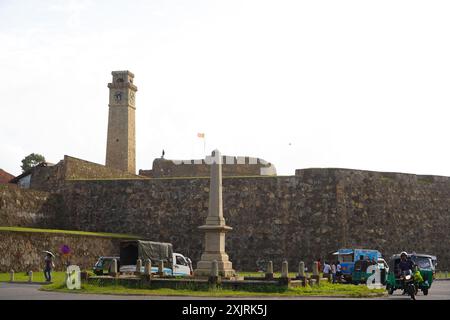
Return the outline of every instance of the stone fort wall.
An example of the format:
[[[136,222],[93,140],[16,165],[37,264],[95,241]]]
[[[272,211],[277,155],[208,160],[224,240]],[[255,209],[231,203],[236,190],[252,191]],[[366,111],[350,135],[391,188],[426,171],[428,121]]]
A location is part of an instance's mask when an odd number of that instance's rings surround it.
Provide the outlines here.
[[[210,177],[210,164],[209,160],[202,159],[192,160],[170,160],[161,158],[153,160],[152,170],[139,170],[140,175],[153,178],[176,177]],[[222,156],[222,176],[271,176],[276,175],[276,169],[274,165],[260,158],[226,156]]]
[[[450,177],[424,176],[339,169],[307,169],[297,171],[295,176],[243,177],[223,177],[224,214],[227,224],[234,228],[227,236],[226,249],[235,268],[239,270],[255,270],[258,260],[273,260],[275,269],[279,268],[282,260],[287,259],[293,271],[300,259],[308,263],[319,257],[325,258],[330,253],[341,247],[360,247],[378,249],[387,257],[402,250],[430,253],[438,256],[438,267],[444,270],[450,268]],[[194,178],[172,179],[91,180],[67,180],[60,188],[59,195],[7,188],[0,195],[0,225],[42,226],[50,228],[134,234],[157,241],[172,242],[175,250],[191,257],[195,262],[199,260],[203,244],[203,234],[196,229],[204,223],[208,208],[209,178]]]
[[[51,227],[59,223],[58,219],[62,217],[62,198],[59,194],[54,194],[42,191],[27,189],[21,189],[14,185],[9,184],[7,185],[0,185],[0,226],[33,227]]]
[[[116,169],[99,164],[91,162],[65,155],[63,160],[59,161],[56,165],[52,166],[37,167],[33,170],[31,179],[30,188],[50,192],[57,191],[64,184],[66,180],[89,179],[141,179],[146,177],[135,175],[126,171]]]
[[[309,169],[296,171],[296,176],[258,177],[224,177],[223,182],[224,214],[227,224],[234,228],[227,236],[226,249],[234,266],[239,270],[255,270],[257,260],[273,260],[276,268],[286,259],[295,267],[300,259],[309,263],[319,257],[325,258],[328,254],[342,247],[360,247],[378,249],[387,257],[402,250],[437,254],[440,268],[450,268],[450,178],[336,169]],[[197,230],[207,216],[209,178],[187,178],[183,179],[163,179],[108,181],[67,181],[62,193],[64,208],[63,228],[136,234],[158,241],[165,241],[173,243],[175,250],[183,253],[198,261],[202,252],[203,234]]]
[[[71,254],[69,259],[71,263],[79,266],[83,270],[87,270],[91,271],[99,256],[117,256],[119,253],[119,243],[120,239],[108,237],[60,234],[41,232],[0,231],[0,263],[0,272],[8,272],[12,269],[17,272],[38,271],[43,271],[43,250],[49,250],[55,253],[56,257],[54,261],[56,271],[61,271],[65,270],[66,259],[59,253],[61,246],[68,245],[71,250]]]

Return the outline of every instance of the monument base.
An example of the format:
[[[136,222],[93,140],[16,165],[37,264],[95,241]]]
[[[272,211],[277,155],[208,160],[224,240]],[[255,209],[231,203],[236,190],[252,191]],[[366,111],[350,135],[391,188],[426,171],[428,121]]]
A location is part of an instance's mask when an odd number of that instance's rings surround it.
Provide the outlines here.
[[[197,267],[194,271],[194,276],[197,277],[208,277],[211,275],[212,261],[207,260],[203,260],[198,262]],[[217,259],[215,259],[218,263],[218,272],[219,276],[227,278],[235,276],[236,274],[235,270],[232,269],[232,262],[228,261],[221,261]]]

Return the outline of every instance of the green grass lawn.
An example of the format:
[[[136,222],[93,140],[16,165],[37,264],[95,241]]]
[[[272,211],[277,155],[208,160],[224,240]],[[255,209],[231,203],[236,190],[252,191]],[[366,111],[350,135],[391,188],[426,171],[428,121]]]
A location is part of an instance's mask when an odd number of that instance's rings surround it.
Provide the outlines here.
[[[129,288],[121,285],[99,286],[83,283],[81,290],[68,290],[65,286],[64,282],[65,278],[65,272],[52,272],[52,284],[42,286],[41,290],[65,292],[78,293],[106,294],[155,295],[180,296],[193,296],[204,297],[211,296],[218,297],[222,296],[226,297],[235,296],[278,296],[282,297],[297,296],[341,296],[356,297],[379,296],[386,294],[384,289],[376,290],[371,290],[362,285],[358,286],[353,285],[333,284],[323,282],[320,286],[291,288],[285,289],[275,286],[268,292],[236,290],[221,290],[223,289],[207,290],[169,289],[168,288],[152,289],[143,289]],[[25,272],[15,272],[15,281],[19,281],[28,282],[28,277]],[[43,272],[34,272],[33,277],[33,281],[38,282],[45,282]],[[9,273],[0,273],[0,282],[8,282],[10,278]],[[239,275],[254,276],[259,273],[244,272]]]
[[[274,286],[268,288],[268,292],[245,290],[235,290],[213,289],[208,290],[192,289],[171,289],[167,288],[149,289],[130,288],[120,285],[112,285],[100,286],[91,284],[83,283],[81,290],[68,290],[63,282],[55,282],[52,284],[43,286],[40,290],[77,293],[104,294],[135,295],[155,295],[174,296],[223,297],[253,297],[258,296],[262,297],[275,296],[281,297],[304,296],[331,296],[354,297],[373,297],[386,295],[386,290],[382,289],[372,290],[363,285],[357,285],[334,284],[323,282],[318,286],[312,286],[292,288],[287,289],[282,287]]]
[[[59,284],[63,283],[65,279],[65,272],[52,272],[52,281]],[[28,281],[28,275],[24,272],[16,272],[15,275],[15,281],[26,282]],[[43,272],[33,272],[33,282],[45,282],[45,278]],[[8,273],[0,273],[0,282],[9,282],[10,280],[10,274]]]
[[[442,279],[449,278],[450,276],[450,272],[444,272],[440,271],[442,272],[437,272],[436,275],[436,279]]]
[[[256,272],[239,272],[237,275],[247,277],[259,277],[263,278],[265,275],[264,273]],[[15,281],[24,281],[24,282],[28,281],[28,275],[24,272],[15,272]],[[61,281],[62,282],[65,278],[65,272],[52,272],[52,276],[55,280],[55,282]],[[45,281],[44,278],[43,272],[34,272],[33,279],[38,282]],[[0,273],[0,282],[5,282],[9,281],[10,277],[9,273]],[[289,273],[290,278],[293,278],[297,275],[294,273]],[[274,277],[276,278],[280,277],[280,273],[274,273]],[[88,272],[92,275],[94,273]]]
[[[137,236],[125,234],[108,233],[98,232],[91,232],[79,231],[69,230],[47,229],[30,228],[18,227],[6,227],[0,226],[0,232],[2,231],[17,232],[50,233],[68,234],[72,235],[95,236],[114,238],[133,239],[141,239]]]
[[[238,272],[238,276],[251,277],[259,277],[263,278],[265,277],[265,273],[263,272]],[[295,278],[297,275],[297,273],[295,272],[290,272],[288,273],[290,278]],[[279,272],[274,272],[274,276],[275,278],[279,278],[281,275],[281,273]],[[312,274],[310,273],[304,273],[308,276],[310,276]]]

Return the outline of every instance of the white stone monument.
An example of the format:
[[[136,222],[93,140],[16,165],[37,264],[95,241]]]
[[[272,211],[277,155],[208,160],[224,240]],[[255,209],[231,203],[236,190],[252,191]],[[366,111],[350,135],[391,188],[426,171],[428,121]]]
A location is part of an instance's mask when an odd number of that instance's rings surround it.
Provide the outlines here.
[[[218,150],[212,151],[212,157],[210,182],[209,209],[205,225],[199,227],[199,229],[205,232],[205,248],[200,260],[197,264],[197,268],[194,272],[194,276],[209,276],[211,271],[212,263],[215,259],[217,262],[219,275],[223,277],[230,277],[235,275],[235,272],[232,268],[232,264],[229,260],[229,258],[225,251],[225,234],[233,228],[226,226],[223,214],[222,187],[222,156]]]

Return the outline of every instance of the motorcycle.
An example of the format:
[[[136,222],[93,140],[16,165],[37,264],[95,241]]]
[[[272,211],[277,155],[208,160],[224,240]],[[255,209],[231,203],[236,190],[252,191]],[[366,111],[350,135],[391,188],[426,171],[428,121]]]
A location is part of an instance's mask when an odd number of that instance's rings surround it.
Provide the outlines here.
[[[410,296],[412,300],[416,300],[416,295],[418,291],[418,285],[417,285],[413,276],[412,270],[406,270],[408,271],[403,271],[399,279],[402,285],[404,292]]]

